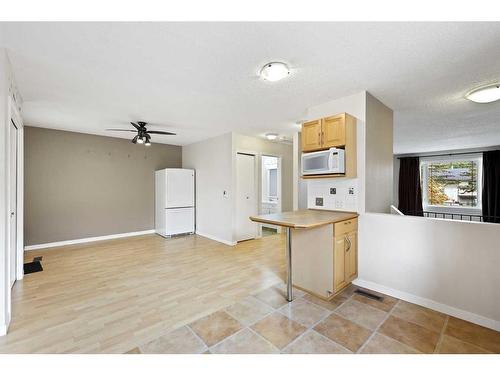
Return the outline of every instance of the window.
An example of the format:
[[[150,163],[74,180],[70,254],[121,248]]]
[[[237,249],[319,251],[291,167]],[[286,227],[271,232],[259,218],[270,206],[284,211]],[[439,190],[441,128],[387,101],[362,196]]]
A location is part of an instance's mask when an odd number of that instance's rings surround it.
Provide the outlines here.
[[[277,181],[278,173],[277,175],[278,170],[276,169],[269,169],[269,191],[268,193],[270,198],[277,198]]]
[[[465,156],[461,156],[452,156],[444,158],[421,158],[421,174],[423,203],[424,211],[428,211],[437,207],[446,207],[450,211],[464,211],[472,209],[481,210],[481,189],[482,155],[475,155]]]

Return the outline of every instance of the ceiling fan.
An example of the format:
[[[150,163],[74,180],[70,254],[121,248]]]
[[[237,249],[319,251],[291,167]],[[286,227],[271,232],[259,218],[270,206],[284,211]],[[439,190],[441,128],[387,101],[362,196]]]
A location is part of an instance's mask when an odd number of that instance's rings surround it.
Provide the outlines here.
[[[146,146],[151,146],[151,138],[150,134],[174,135],[177,135],[174,133],[163,131],[151,131],[146,128],[147,123],[142,121],[138,121],[137,123],[131,122],[130,123],[136,130],[130,129],[105,129],[111,131],[118,131],[137,132],[137,135],[130,141],[135,144],[137,143],[142,144]]]

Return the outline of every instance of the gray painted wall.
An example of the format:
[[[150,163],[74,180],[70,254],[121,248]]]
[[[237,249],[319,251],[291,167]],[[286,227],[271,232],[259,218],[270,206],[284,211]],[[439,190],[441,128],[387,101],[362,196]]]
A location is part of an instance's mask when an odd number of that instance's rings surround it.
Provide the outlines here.
[[[393,160],[393,111],[368,92],[366,98],[366,147],[365,192],[366,212],[386,213],[390,213],[390,206],[393,201],[393,175],[394,171]]]
[[[25,245],[30,245],[121,233],[154,229],[154,170],[170,167],[180,168],[182,164],[182,147],[154,143],[148,148],[142,145],[134,145],[129,140],[33,127],[25,127],[25,190],[24,213]]]

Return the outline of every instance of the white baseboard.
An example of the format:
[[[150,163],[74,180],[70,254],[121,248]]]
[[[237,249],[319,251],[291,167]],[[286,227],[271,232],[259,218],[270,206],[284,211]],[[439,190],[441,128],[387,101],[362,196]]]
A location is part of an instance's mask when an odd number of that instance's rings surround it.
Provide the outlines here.
[[[62,241],[56,242],[33,245],[25,246],[24,249],[26,251],[48,248],[70,245],[91,242],[107,240],[128,237],[137,236],[156,233],[154,229],[149,230],[141,231],[115,234],[95,237],[91,237],[79,239]]]
[[[447,305],[425,298],[378,284],[364,280],[357,279],[353,281],[354,285],[388,295],[402,300],[435,310],[439,312],[465,320],[497,331],[500,331],[500,322],[468,311],[463,310]]]
[[[221,239],[215,236],[214,236],[197,231],[196,230],[196,234],[200,236],[205,237],[212,240],[231,246],[233,246],[237,244],[237,242],[233,241],[233,242]]]

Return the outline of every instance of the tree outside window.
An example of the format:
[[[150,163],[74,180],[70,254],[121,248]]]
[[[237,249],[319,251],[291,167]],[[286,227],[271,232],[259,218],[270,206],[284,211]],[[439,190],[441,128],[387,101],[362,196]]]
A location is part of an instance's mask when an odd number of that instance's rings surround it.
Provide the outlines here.
[[[426,199],[425,205],[457,207],[477,207],[480,205],[478,193],[478,174],[480,166],[478,160],[454,160],[448,161],[425,162],[421,165]]]

